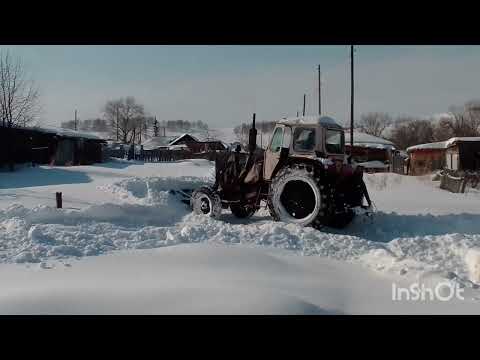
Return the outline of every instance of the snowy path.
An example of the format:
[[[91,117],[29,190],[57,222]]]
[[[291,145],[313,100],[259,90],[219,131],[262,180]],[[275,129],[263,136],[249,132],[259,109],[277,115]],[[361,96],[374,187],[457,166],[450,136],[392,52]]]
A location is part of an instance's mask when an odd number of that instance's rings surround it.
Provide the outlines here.
[[[211,245],[184,245],[152,250],[121,251],[98,257],[88,257],[80,261],[52,262],[52,269],[28,268],[22,266],[0,265],[0,281],[4,290],[0,295],[0,312],[12,314],[34,313],[39,314],[349,314],[383,314],[387,313],[410,314],[434,313],[438,314],[461,313],[480,313],[477,302],[472,301],[443,303],[439,302],[421,303],[391,302],[391,279],[372,275],[356,265],[320,257],[302,257],[289,255],[274,249]]]
[[[438,184],[426,179],[387,174],[366,175],[366,183],[379,211],[372,226],[358,221],[345,229],[320,231],[272,221],[264,209],[248,221],[237,220],[227,212],[218,220],[195,216],[167,190],[199,186],[212,176],[212,164],[202,159],[168,164],[133,164],[121,161],[94,166],[24,169],[15,173],[0,173],[0,263],[0,313],[23,312],[109,312],[134,313],[140,311],[159,313],[399,313],[479,313],[480,307],[480,292],[470,280],[478,282],[474,267],[480,265],[475,250],[480,248],[480,193],[452,194],[438,189]],[[419,304],[391,302],[391,283],[407,285],[414,281],[442,281],[448,278],[468,289],[468,299],[459,304],[454,302]],[[127,301],[134,287],[137,271],[145,280],[137,302]],[[123,295],[107,308],[97,300],[107,295],[109,289]],[[64,210],[53,208],[56,190],[64,193]],[[199,297],[198,304],[193,305],[175,296],[176,291],[191,298]],[[98,294],[91,300],[78,295],[83,291]],[[96,271],[106,274],[103,280],[93,278]],[[473,260],[467,263],[467,253]],[[99,283],[87,285],[90,280]]]

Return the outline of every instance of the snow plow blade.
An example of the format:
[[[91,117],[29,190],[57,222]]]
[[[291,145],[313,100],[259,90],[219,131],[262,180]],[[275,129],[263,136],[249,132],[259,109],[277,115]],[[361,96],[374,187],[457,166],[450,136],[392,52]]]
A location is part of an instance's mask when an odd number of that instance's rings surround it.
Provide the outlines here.
[[[189,206],[190,208],[190,199],[194,190],[195,189],[182,189],[180,190],[170,190],[169,193],[174,195],[175,196],[183,203]]]
[[[367,207],[359,206],[353,208],[355,215],[359,220],[360,222],[365,223],[369,223],[369,224],[373,223],[376,210],[372,207]]]

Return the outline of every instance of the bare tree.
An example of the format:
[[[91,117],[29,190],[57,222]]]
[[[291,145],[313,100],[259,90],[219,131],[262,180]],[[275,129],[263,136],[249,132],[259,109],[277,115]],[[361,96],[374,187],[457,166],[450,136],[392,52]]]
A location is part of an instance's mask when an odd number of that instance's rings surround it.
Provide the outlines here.
[[[396,124],[389,139],[396,144],[399,148],[404,149],[411,146],[420,144],[433,142],[435,141],[433,124],[427,120],[422,120],[408,117],[406,118],[400,118],[394,123]]]
[[[25,68],[20,58],[13,58],[8,51],[0,52],[0,115],[2,125],[8,127],[25,126],[35,120],[38,116],[40,112],[39,99],[39,93],[33,81],[28,78]]]
[[[113,134],[117,135],[119,140],[123,141],[123,143],[128,143],[135,140],[135,136],[138,132],[141,121],[138,119],[143,119],[145,115],[144,106],[136,102],[135,97],[127,97],[116,100],[108,101],[104,107],[103,111],[105,117],[110,124],[110,129]]]
[[[387,126],[391,124],[392,120],[389,114],[385,113],[377,112],[370,112],[372,113],[362,114],[359,123],[359,129],[363,132],[371,135],[380,137],[386,128]]]
[[[480,101],[476,100],[471,100],[462,107],[455,106],[451,106],[449,110],[449,116],[441,119],[438,126],[439,128],[438,132],[441,132],[445,136],[449,135],[449,137],[470,137],[480,136]]]

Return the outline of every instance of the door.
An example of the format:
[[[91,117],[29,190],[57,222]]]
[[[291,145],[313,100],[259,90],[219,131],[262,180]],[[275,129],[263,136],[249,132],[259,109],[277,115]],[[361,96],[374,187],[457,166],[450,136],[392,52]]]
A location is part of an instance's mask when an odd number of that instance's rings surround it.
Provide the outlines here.
[[[274,131],[271,141],[268,147],[265,152],[264,169],[264,180],[270,180],[272,174],[274,170],[280,159],[280,155],[283,144],[284,127],[277,127]]]

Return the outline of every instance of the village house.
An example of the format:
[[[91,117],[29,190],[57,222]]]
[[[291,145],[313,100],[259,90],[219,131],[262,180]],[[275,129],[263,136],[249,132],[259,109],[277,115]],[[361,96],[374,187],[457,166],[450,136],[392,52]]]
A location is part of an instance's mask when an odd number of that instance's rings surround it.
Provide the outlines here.
[[[223,150],[227,149],[221,141],[213,140],[208,140],[202,141],[190,134],[183,134],[179,136],[162,136],[154,137],[146,141],[143,145],[144,150],[186,150],[195,153]]]
[[[480,137],[455,137],[446,141],[416,145],[406,149],[410,158],[410,175],[423,175],[445,168],[452,170],[480,170]]]

